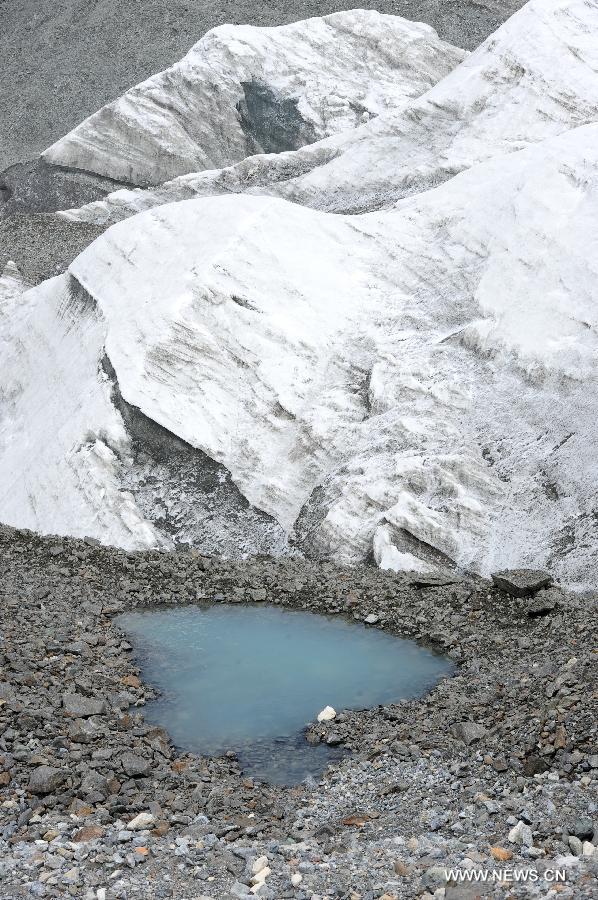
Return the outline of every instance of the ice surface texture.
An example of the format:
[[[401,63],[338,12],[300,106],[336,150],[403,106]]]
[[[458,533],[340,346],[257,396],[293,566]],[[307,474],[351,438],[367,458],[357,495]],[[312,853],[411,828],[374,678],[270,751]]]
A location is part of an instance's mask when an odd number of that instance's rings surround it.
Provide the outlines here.
[[[275,28],[224,25],[207,33],[178,64],[135,87],[90,117],[43,153],[47,162],[89,171],[138,184],[156,184],[174,176],[203,169],[219,168],[242,159],[251,153],[290,150],[352,127],[425,92],[464,58],[467,53],[440,40],[430,26],[359,9]]]
[[[163,530],[125,487],[131,466],[117,423],[123,424],[99,361],[108,358],[124,403],[218,464],[254,510],[263,512],[277,546],[289,534],[301,551],[351,563],[373,558],[383,567],[424,569],[451,562],[480,571],[518,566],[551,567],[557,577],[575,586],[588,586],[596,575],[595,463],[598,188],[598,47],[598,6],[577,0],[533,0],[455,69],[417,99],[390,97],[388,108],[370,122],[296,150],[253,156],[222,170],[191,173],[152,190],[124,191],[68,215],[92,221],[120,220],[74,261],[67,276],[25,294],[8,347],[14,382],[35,385],[50,379],[73,399],[48,420],[50,407],[14,394],[2,398],[2,518],[34,528],[81,533],[79,524],[58,496],[49,515],[39,497],[42,483],[60,485],[71,476],[65,464],[102,440],[115,459],[102,472],[103,488],[77,485],[97,537],[130,545],[166,539]],[[94,306],[94,326],[84,337],[89,373],[79,380],[63,370],[61,300],[69,279]],[[43,474],[25,474],[17,450],[19,429],[28,433],[31,453],[49,459]],[[84,385],[107,406],[92,414],[76,397]],[[86,322],[82,312],[67,326],[70,337]],[[176,504],[193,506],[193,492],[185,489]],[[29,327],[36,304],[45,307],[34,330]],[[106,524],[107,497],[116,518]]]

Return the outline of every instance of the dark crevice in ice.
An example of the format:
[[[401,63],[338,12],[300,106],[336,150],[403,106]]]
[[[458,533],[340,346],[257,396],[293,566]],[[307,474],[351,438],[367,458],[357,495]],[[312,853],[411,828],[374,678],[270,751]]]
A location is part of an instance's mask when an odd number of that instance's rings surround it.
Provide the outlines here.
[[[278,153],[298,149],[317,140],[318,136],[313,126],[303,118],[298,108],[297,99],[279,97],[268,86],[258,82],[242,82],[244,96],[237,105],[241,126],[247,138],[249,153]]]

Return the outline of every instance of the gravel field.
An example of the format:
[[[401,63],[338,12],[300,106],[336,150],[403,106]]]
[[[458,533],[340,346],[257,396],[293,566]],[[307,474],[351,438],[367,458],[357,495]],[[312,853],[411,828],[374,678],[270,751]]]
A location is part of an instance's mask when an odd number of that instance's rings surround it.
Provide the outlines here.
[[[21,214],[0,218],[0,273],[9,260],[15,261],[25,281],[32,285],[59,274],[65,270],[72,260],[105,229],[91,225],[65,222],[49,214],[39,214]]]
[[[258,557],[237,563],[191,553],[128,553],[91,543],[0,528],[0,602],[3,610],[0,660],[0,897],[140,898],[310,900],[480,896],[481,891],[446,882],[444,868],[534,871],[539,881],[511,886],[508,896],[552,896],[542,873],[557,868],[567,874],[558,897],[594,897],[598,862],[598,773],[595,640],[598,622],[595,599],[574,597],[554,586],[519,599],[482,580],[451,575],[429,579],[385,573],[373,568],[346,569],[289,558]],[[309,727],[306,737],[342,745],[351,753],[319,782],[286,789],[265,786],[244,777],[233,754],[216,759],[200,758],[173,748],[164,730],[144,723],[141,708],[153,689],[141,681],[129,641],[111,622],[116,613],[154,603],[179,604],[196,601],[264,602],[343,615],[435,645],[458,664],[457,671],[424,698],[337,716],[333,721]],[[484,885],[484,896],[505,897],[504,885]]]

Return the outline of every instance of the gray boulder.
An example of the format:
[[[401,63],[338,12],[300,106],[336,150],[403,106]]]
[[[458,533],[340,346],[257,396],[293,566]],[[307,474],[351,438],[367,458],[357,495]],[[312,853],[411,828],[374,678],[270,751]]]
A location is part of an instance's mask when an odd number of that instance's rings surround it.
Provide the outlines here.
[[[126,774],[130,777],[134,777],[146,775],[150,769],[150,764],[146,759],[128,751],[121,756],[121,763]]]
[[[553,587],[540,590],[536,595],[532,597],[526,607],[527,616],[533,617],[547,615],[555,609],[563,598],[562,592],[558,588]]]
[[[510,595],[516,597],[523,597],[533,595],[543,588],[549,587],[552,583],[552,576],[547,572],[543,570],[521,569],[512,569],[491,574],[492,580],[496,586]]]
[[[103,714],[106,710],[106,705],[103,700],[95,698],[89,698],[79,694],[73,694],[65,693],[62,698],[65,714],[77,718],[85,718],[91,716]]]
[[[581,841],[592,841],[595,833],[594,824],[590,818],[581,818],[576,821],[569,830],[569,834],[575,836]]]
[[[463,721],[452,726],[451,731],[454,737],[468,745],[482,738],[486,735],[487,729],[483,726],[470,721]]]
[[[68,773],[63,769],[55,768],[47,765],[43,765],[36,768],[31,774],[28,787],[30,792],[40,795],[45,794],[50,794],[59,788],[66,780]]]
[[[101,797],[107,796],[109,792],[108,783],[108,779],[100,773],[95,771],[91,771],[86,774],[81,783],[79,790],[82,795],[86,797],[96,796]]]

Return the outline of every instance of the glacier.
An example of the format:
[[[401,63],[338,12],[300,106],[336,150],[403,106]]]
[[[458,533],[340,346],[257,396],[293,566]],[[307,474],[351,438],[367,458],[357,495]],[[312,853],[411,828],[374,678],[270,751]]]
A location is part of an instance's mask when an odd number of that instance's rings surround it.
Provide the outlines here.
[[[546,566],[568,585],[583,590],[595,580],[598,554],[596,507],[598,484],[595,456],[598,253],[598,90],[597,5],[580,0],[531,0],[475,52],[459,59],[440,46],[444,74],[434,68],[435,85],[426,86],[416,46],[412,89],[405,78],[390,90],[386,74],[377,81],[375,118],[365,122],[337,118],[330,132],[297,149],[255,154],[246,142],[243,159],[223,161],[196,155],[128,142],[121,118],[128,109],[151,133],[153,116],[146,104],[170,84],[159,75],[107,114],[106,108],[50,149],[68,166],[78,159],[99,171],[121,139],[114,165],[140,164],[134,177],[164,184],[118,192],[61,217],[113,224],[58,277],[28,290],[12,267],[0,280],[2,386],[0,390],[0,519],[44,531],[88,535],[129,548],[166,545],[177,539],[206,546],[185,510],[204,507],[191,478],[154,489],[169,509],[170,533],[140,488],[140,464],[129,420],[136,415],[191,458],[209,459],[226,490],[212,504],[206,528],[236,535],[223,551],[273,549],[353,564],[370,560],[386,568],[428,571],[452,565],[481,572],[517,565]],[[280,48],[295,43],[303,60],[335,16],[250,36]],[[233,27],[196,46],[233,45],[230,84],[242,84]],[[387,18],[354,13],[370,44],[387,35]],[[414,42],[436,47],[429,28],[414,26]],[[325,80],[309,88],[321,113],[327,87]],[[398,19],[390,36],[408,35],[413,25]],[[197,170],[172,178],[172,168],[198,164]],[[387,73],[393,71],[392,47],[385,45]],[[324,126],[314,116],[312,138]],[[243,530],[259,536],[244,545]],[[347,75],[348,95],[358,83]],[[201,97],[200,76],[192,88]]]
[[[431,26],[365,10],[351,10],[280,27],[222,26],[209,31],[179,63],[135,87],[91,116],[45,151],[42,158],[48,163],[87,171],[136,184],[155,184],[188,172],[226,166],[256,152],[275,152],[296,148],[348,129],[425,92],[467,56],[466,52],[440,40]]]
[[[594,295],[598,266],[587,237],[596,212],[596,126],[585,126],[543,144],[475,167],[434,190],[404,200],[392,210],[358,216],[332,216],[275,198],[219,197],[168,204],[113,226],[73,263],[70,272],[99,305],[107,321],[106,348],[125,398],[154,420],[223,464],[248,500],[291,530],[317,487],[319,512],[303,539],[347,562],[359,561],[392,530],[399,553],[424,544],[461,565],[484,571],[517,561],[580,568],[576,551],[558,554],[568,528],[576,530],[575,546],[593,534],[591,509],[596,500],[592,443],[596,406],[594,362],[596,354]]]
[[[129,549],[156,546],[158,539],[153,526],[137,512],[132,496],[120,488],[119,471],[128,440],[122,421],[110,400],[109,384],[98,369],[98,355],[104,335],[101,314],[81,297],[65,273],[25,292],[13,267],[7,267],[0,281],[0,305],[2,380],[0,387],[0,453],[1,517],[4,522],[50,533],[108,536],[111,541]]]
[[[598,119],[598,108],[598,4],[584,0],[531,0],[456,68],[426,92],[389,109],[355,129],[342,132],[290,153],[252,155],[234,165],[186,174],[149,189],[120,189],[102,199],[59,214],[66,219],[106,225],[156,205],[197,196],[243,192],[271,194],[326,211],[355,213],[388,207],[403,197],[426,190],[479,163],[500,154],[510,153]]]

